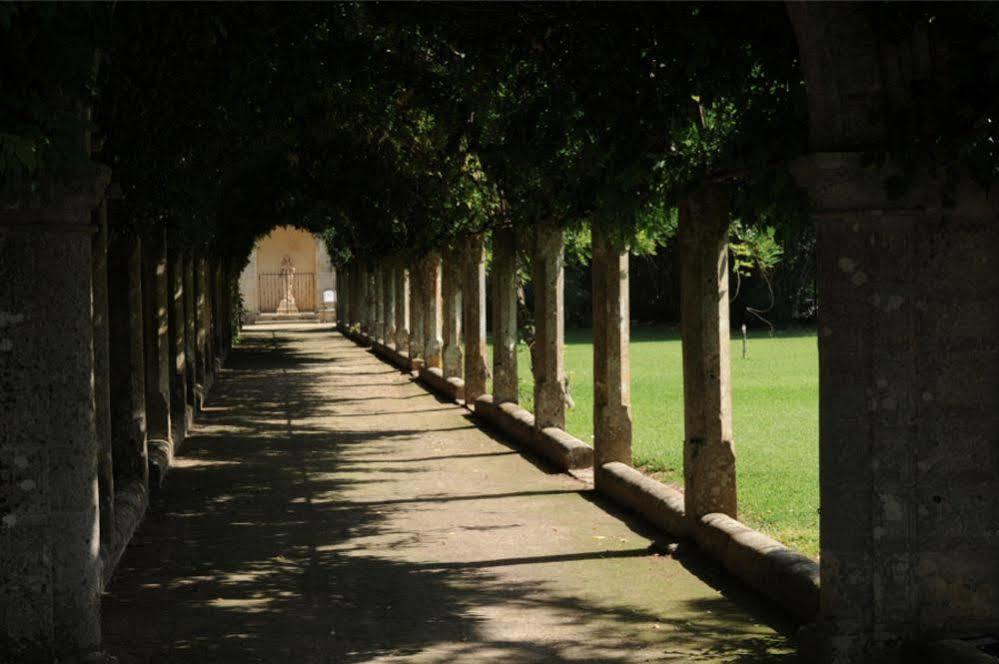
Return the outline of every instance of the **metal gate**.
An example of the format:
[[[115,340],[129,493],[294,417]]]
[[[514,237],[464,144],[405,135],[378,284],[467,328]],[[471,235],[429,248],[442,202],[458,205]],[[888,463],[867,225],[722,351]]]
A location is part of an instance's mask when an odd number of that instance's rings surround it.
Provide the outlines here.
[[[259,278],[259,288],[258,293],[261,313],[275,313],[286,292],[286,275],[278,273],[260,273]],[[315,273],[299,273],[293,274],[292,292],[298,312],[312,312],[316,310],[315,301]]]

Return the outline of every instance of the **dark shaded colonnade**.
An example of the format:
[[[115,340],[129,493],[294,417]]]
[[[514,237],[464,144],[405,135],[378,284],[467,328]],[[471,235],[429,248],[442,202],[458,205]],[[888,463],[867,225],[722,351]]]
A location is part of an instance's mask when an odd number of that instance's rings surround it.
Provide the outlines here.
[[[76,661],[81,653],[99,653],[101,646],[99,596],[147,508],[151,494],[160,488],[233,342],[232,269],[213,258],[173,241],[162,228],[145,236],[126,233],[109,238],[108,217],[115,207],[108,170],[99,167],[23,209],[0,211],[0,276],[5,284],[0,299],[3,428],[0,493],[4,513],[0,579],[3,589],[2,618],[5,630],[0,662]]]
[[[493,231],[493,395],[484,394],[484,294],[481,236],[425,256],[407,256],[390,262],[358,261],[341,269],[339,322],[394,360],[420,372],[426,383],[466,401],[477,414],[571,468],[595,464],[596,489],[629,505],[669,531],[693,538],[702,549],[812,623],[802,644],[809,662],[894,661],[907,645],[929,658],[936,648],[952,648],[937,661],[959,661],[955,639],[999,630],[999,453],[999,306],[999,272],[993,268],[999,245],[993,198],[961,172],[953,189],[940,180],[934,163],[909,164],[891,150],[889,119],[871,110],[916,101],[902,74],[918,66],[919,43],[887,43],[869,30],[856,5],[790,4],[808,92],[812,153],[796,162],[795,177],[809,192],[818,239],[821,487],[821,569],[738,523],[727,360],[726,201],[724,189],[707,182],[681,205],[685,414],[685,493],[671,492],[631,469],[627,347],[627,253],[598,236],[595,242],[595,441],[593,451],[564,434],[562,231],[554,222],[538,225],[529,241],[536,292],[535,414],[516,406],[516,239],[508,228]],[[108,237],[107,214],[114,211],[107,168],[92,165],[37,197],[23,196],[0,211],[0,405],[3,409],[0,561],[4,650],[22,660],[73,661],[101,650],[98,595],[183,438],[232,342],[232,267],[180,244],[167,234]],[[901,195],[886,184],[910,174]]]

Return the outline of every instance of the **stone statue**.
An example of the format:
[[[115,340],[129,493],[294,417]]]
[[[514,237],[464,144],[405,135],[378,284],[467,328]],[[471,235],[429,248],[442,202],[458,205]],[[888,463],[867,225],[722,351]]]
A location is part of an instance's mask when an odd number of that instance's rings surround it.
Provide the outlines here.
[[[296,269],[290,256],[286,254],[282,260],[280,273],[283,279],[285,291],[284,296],[278,306],[277,311],[278,314],[297,314],[298,312],[293,293],[294,279]]]

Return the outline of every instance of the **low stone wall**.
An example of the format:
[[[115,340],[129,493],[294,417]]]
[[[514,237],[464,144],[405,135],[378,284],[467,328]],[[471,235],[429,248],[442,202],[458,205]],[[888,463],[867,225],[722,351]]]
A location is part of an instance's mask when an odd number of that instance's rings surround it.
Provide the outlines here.
[[[493,402],[492,395],[481,395],[474,404],[474,412],[477,418],[489,424],[503,432],[520,444],[552,462],[562,470],[571,470],[591,467],[593,463],[593,452],[591,448],[566,432],[556,427],[549,427],[539,431],[535,426],[534,415],[515,404],[507,402],[498,405]]]
[[[359,335],[355,335],[342,331],[342,333],[356,343],[369,346],[374,353],[398,368],[403,371],[410,372],[414,370],[412,361],[406,356],[399,354],[394,348],[368,340],[366,340]]]
[[[114,531],[107,547],[100,550],[102,569],[102,588],[106,587],[116,566],[133,534],[144,516],[148,503],[149,494],[146,486],[141,480],[137,479],[127,482],[116,488],[114,496]]]
[[[707,514],[694,524],[686,515],[683,494],[623,463],[611,462],[596,470],[595,482],[598,492],[639,514],[655,526],[677,537],[693,539],[700,549],[719,562],[728,571],[779,604],[801,622],[809,622],[817,616],[819,603],[819,567],[816,562],[732,518],[720,513]]]
[[[445,378],[441,369],[434,367],[424,367],[419,369],[418,377],[419,381],[434,392],[450,401],[456,402],[463,397],[464,391],[464,383],[458,379],[449,379]],[[459,383],[451,382],[455,380]]]
[[[660,529],[678,537],[686,537],[689,533],[688,523],[684,509],[684,498],[681,492],[665,485],[633,468],[621,462],[610,462],[595,470],[595,484],[598,491],[615,502],[632,510]]]
[[[734,519],[724,514],[714,513],[706,515],[692,526],[691,533],[699,548],[720,562],[730,572],[780,605],[801,622],[810,622],[817,616],[819,607],[819,567],[816,562]]]

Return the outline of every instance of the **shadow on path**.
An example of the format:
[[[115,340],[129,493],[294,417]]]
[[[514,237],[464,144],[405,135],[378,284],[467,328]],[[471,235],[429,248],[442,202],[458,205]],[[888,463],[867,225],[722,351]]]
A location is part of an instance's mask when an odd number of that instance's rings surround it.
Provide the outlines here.
[[[793,651],[774,616],[745,596],[699,570],[697,575],[663,552],[662,539],[596,501],[569,476],[545,474],[467,422],[459,408],[442,407],[418,386],[325,327],[309,330],[249,332],[216,385],[207,409],[125,555],[103,601],[105,648],[124,664],[155,662],[323,663],[387,661],[548,662],[791,662]]]

